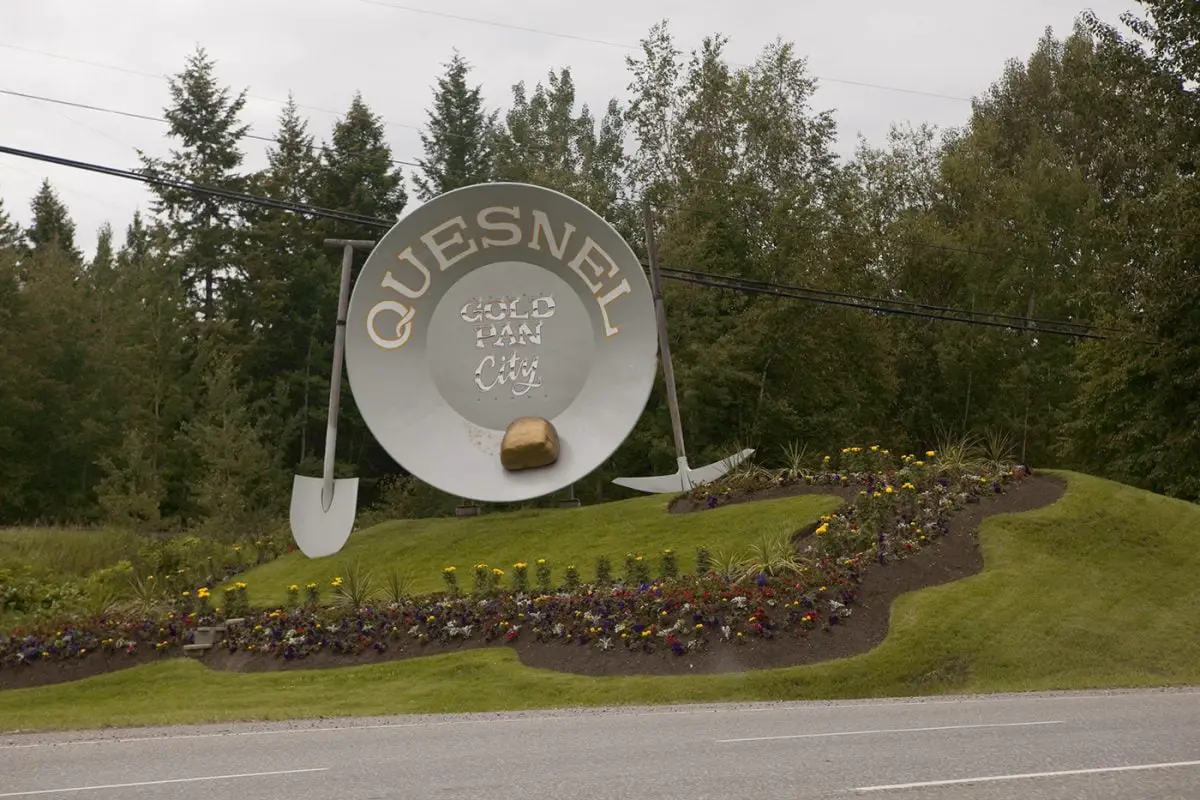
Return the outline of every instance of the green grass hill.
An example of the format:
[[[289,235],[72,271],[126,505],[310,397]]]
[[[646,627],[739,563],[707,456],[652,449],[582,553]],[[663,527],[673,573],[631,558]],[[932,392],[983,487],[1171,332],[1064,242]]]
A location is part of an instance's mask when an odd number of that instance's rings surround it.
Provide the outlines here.
[[[460,579],[468,588],[475,563],[510,571],[515,562],[526,561],[532,579],[535,560],[545,558],[560,581],[567,565],[575,565],[585,583],[593,578],[598,557],[608,555],[615,571],[621,572],[626,553],[637,552],[657,562],[660,551],[667,548],[676,551],[685,572],[693,567],[696,548],[743,551],[765,534],[793,530],[836,508],[841,501],[835,497],[811,495],[751,503],[736,504],[693,514],[670,514],[665,510],[669,500],[659,495],[568,510],[538,509],[469,518],[403,520],[381,524],[352,534],[344,550],[332,556],[310,560],[297,551],[239,575],[256,606],[284,603],[288,585],[315,582],[327,593],[333,577],[343,576],[345,566],[357,563],[370,571],[377,587],[391,571],[411,576],[414,593],[442,590],[442,573],[445,566],[455,565]]]
[[[892,629],[883,645],[864,655],[810,666],[717,676],[592,678],[530,669],[504,647],[350,668],[241,674],[215,672],[194,661],[173,660],[61,685],[0,692],[0,728],[43,729],[340,715],[472,711],[608,704],[869,697],[965,692],[1200,684],[1200,581],[1200,507],[1095,478],[1060,472],[1069,482],[1068,494],[1048,508],[987,518],[980,531],[987,566],[981,575],[903,596],[893,607]],[[416,568],[433,585],[445,563],[505,562],[542,556],[585,564],[597,553],[673,546],[681,551],[702,541],[752,537],[755,530],[791,522],[799,512],[818,514],[823,503],[805,499],[748,505],[686,517],[665,517],[660,497],[570,512],[386,525],[353,537],[350,553]],[[290,558],[255,571],[247,582],[264,587],[330,574],[325,564]]]

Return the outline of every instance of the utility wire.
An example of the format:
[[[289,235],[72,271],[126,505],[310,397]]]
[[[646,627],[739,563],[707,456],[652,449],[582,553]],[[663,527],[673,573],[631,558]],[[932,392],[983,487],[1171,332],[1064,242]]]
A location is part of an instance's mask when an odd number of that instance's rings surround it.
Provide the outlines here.
[[[4,88],[0,88],[0,95],[6,95],[41,102],[66,106],[95,112],[104,113],[135,119],[170,125],[169,120],[151,115],[110,108],[39,95],[32,94]],[[251,133],[246,133],[245,138],[276,144],[283,144],[279,139]],[[388,161],[394,165],[400,165],[419,168],[420,164],[413,161],[389,158]],[[312,150],[317,151],[322,150],[322,145],[313,142],[307,146]]]
[[[281,200],[155,175],[151,173],[126,170],[0,145],[0,153],[98,173],[165,187],[225,198],[232,201],[285,211],[375,227],[391,227],[394,223],[382,219],[285,200]]]
[[[708,287],[861,309],[881,313],[896,314],[1032,332],[1045,333],[1091,339],[1104,339],[1109,337],[1088,332],[1101,328],[1086,324],[993,314],[941,306],[924,306],[906,301],[896,301],[754,281],[711,273],[663,267],[664,277]],[[390,230],[394,221],[261,196],[128,170],[121,169],[0,145],[0,153],[172,188],[220,197],[236,202]]]
[[[777,287],[726,276],[663,267],[659,269],[665,278],[710,288],[852,308],[888,315],[899,315],[1005,329],[1027,333],[1056,335],[1087,339],[1107,339],[1112,337],[1071,328],[1072,323],[1015,318],[1023,321],[1005,321],[1004,316],[949,308],[944,312],[918,310],[899,303],[889,307],[892,302],[881,298],[872,301],[849,299],[800,288]]]
[[[34,101],[60,105],[91,111],[164,124],[170,124],[166,119],[136,112],[99,106],[13,90],[0,88],[0,94]],[[1035,260],[1028,256],[1003,251],[936,243],[909,236],[897,236],[896,241],[918,248],[975,256],[1009,259],[1030,262]],[[819,232],[823,235],[845,241],[851,241],[862,236],[850,231],[826,230],[800,222],[792,226],[794,230],[807,229]],[[245,134],[248,138],[270,143],[282,144],[279,139],[253,134]],[[401,159],[388,159],[391,164],[419,168],[420,163]],[[724,186],[726,182],[710,179],[692,177],[696,181]],[[617,196],[622,202],[633,203],[641,201],[618,192]],[[311,143],[308,147],[314,151],[322,149],[322,145]],[[682,211],[678,206],[665,206],[666,210]],[[1181,232],[1163,231],[1163,235],[1177,235]],[[91,130],[106,135],[95,129]]]
[[[95,61],[12,44],[0,41],[0,48],[13,50],[83,65],[125,73],[162,81],[170,81],[172,76]],[[296,103],[296,107],[317,111],[337,117],[343,116],[343,112],[309,104]],[[245,97],[282,106],[287,106],[288,101],[247,92]],[[384,124],[419,132],[423,130],[420,126],[381,119]]]
[[[739,277],[719,276],[725,279],[736,281],[743,285],[759,289],[788,291],[864,304],[882,304],[935,313],[967,313],[1020,324],[1021,329],[1033,327],[1054,326],[1072,328],[1083,331],[1104,330],[1116,333],[1130,333],[1130,330],[1081,322],[1050,320],[991,312],[966,311],[952,307],[891,298],[875,297],[783,284],[759,281]],[[663,272],[670,271],[682,276],[698,278],[711,278],[715,274],[677,268],[664,268]]]
[[[363,4],[381,7],[403,12],[412,13],[540,35],[634,51],[640,51],[642,47],[638,45],[531,27],[412,6],[398,3],[384,2],[380,0],[356,0]],[[874,89],[969,103],[970,98],[946,94],[819,75],[810,75],[817,81],[849,85]],[[733,66],[740,66],[744,67],[748,65],[729,62]]]

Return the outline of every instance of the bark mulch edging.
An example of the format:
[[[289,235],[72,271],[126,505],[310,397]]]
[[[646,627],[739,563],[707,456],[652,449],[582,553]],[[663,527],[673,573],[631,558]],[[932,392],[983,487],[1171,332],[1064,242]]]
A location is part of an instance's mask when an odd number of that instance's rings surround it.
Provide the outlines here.
[[[667,649],[651,654],[616,649],[604,653],[591,646],[523,641],[486,644],[481,641],[420,645],[406,642],[381,654],[370,650],[355,656],[321,652],[297,660],[214,649],[197,660],[216,671],[249,672],[331,668],[369,664],[495,646],[511,647],[525,666],[591,676],[638,675],[716,674],[817,663],[865,653],[882,643],[889,629],[891,602],[909,592],[947,583],[982,572],[983,560],[976,534],[981,521],[996,514],[1030,511],[1055,503],[1065,492],[1066,482],[1054,476],[1035,475],[1013,484],[1005,494],[988,496],[963,508],[949,520],[949,533],[905,559],[864,569],[858,598],[844,625],[835,626],[829,633],[814,631],[805,638],[788,635],[772,641],[749,641],[743,645],[714,641],[707,650],[676,656]],[[179,656],[146,652],[135,655],[95,655],[72,662],[57,662],[20,670],[0,669],[0,689],[55,684]],[[858,491],[847,488],[800,485],[770,489],[756,494],[734,496],[731,503],[809,494],[832,494],[846,498]],[[699,510],[698,503],[689,508],[685,497],[671,503],[671,513],[688,513]]]

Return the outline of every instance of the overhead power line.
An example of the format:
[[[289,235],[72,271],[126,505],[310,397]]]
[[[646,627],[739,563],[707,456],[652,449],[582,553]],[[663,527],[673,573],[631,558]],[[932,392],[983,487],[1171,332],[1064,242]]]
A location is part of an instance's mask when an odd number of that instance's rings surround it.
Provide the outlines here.
[[[1005,329],[1035,334],[1046,334],[1088,339],[1108,339],[1106,335],[1089,332],[1098,328],[1077,323],[1033,319],[944,307],[929,307],[927,311],[917,304],[880,298],[865,298],[797,287],[791,287],[746,280],[735,277],[663,267],[659,269],[665,278],[710,288],[789,299],[863,310],[881,314],[906,316]]]
[[[394,224],[382,219],[290,201],[245,193],[147,173],[122,169],[0,145],[0,153],[136,181],[171,188],[219,197],[236,202],[363,225],[389,227]]]
[[[163,124],[170,124],[169,120],[161,117],[118,109],[104,107],[8,89],[0,88],[0,95],[6,95],[41,102],[65,106],[95,112],[103,113]],[[269,143],[282,144],[280,139],[251,133],[246,133],[245,138]],[[388,159],[391,164],[420,168],[418,162],[399,159]],[[307,146],[312,150],[317,151],[321,150],[323,146],[314,142]]]
[[[806,295],[815,302],[821,302],[825,299],[837,300],[839,304],[850,304],[882,310],[889,308],[914,310],[927,314],[939,315],[965,313],[990,320],[1024,330],[1056,328],[1077,330],[1083,332],[1102,330],[1118,333],[1130,333],[1126,330],[1080,322],[1042,319],[1025,316],[989,312],[967,311],[947,306],[890,298],[876,297],[761,281],[731,276],[718,276],[725,280],[735,281],[745,287],[770,291],[782,291]],[[712,278],[713,274],[677,268],[663,267],[664,274],[667,270],[682,277],[701,279]]]
[[[504,29],[634,51],[639,51],[643,48],[637,44],[607,40],[597,38],[463,15],[378,0],[356,0],[363,4],[387,8],[398,11],[435,17]],[[810,76],[818,81],[842,84],[887,91],[969,103],[972,99],[964,97],[947,94],[814,74]],[[748,66],[744,64],[733,64],[737,66]]]
[[[936,243],[909,236],[899,236],[895,240],[916,248],[975,256],[1033,262],[1033,257],[1017,253],[973,247]],[[169,120],[151,115],[99,106],[8,89],[0,88],[0,94],[36,101],[164,124],[169,124]],[[849,242],[862,236],[851,231],[827,230],[799,223],[793,225],[793,230],[808,227],[812,230],[819,230],[823,235]],[[420,164],[414,161],[388,158],[390,164],[420,168]],[[253,134],[245,134],[248,138],[270,143],[282,144],[279,139]],[[725,182],[710,179],[693,177],[692,179],[711,184],[725,186]],[[1193,235],[1192,232],[1158,231],[1162,235]],[[636,199],[618,193],[618,197],[625,202],[641,202]],[[323,147],[315,143],[308,146],[316,152]],[[675,206],[665,206],[669,210],[680,210]],[[91,129],[105,135],[100,131]]]
[[[1022,331],[1092,339],[1110,338],[1094,332],[1103,328],[1083,323],[1044,320],[877,298],[754,281],[731,276],[667,267],[662,267],[664,278],[708,287],[853,308],[881,313],[901,315]],[[390,230],[395,221],[208,186],[187,181],[116,168],[0,145],[0,153],[147,183],[224,198],[234,202]]]

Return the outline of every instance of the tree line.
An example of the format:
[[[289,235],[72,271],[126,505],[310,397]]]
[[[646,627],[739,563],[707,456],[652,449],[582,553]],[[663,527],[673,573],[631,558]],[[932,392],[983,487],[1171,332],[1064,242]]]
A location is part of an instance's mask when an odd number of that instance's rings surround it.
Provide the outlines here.
[[[793,44],[776,39],[746,68],[729,64],[720,34],[685,54],[664,22],[653,26],[628,62],[628,89],[598,112],[579,102],[570,66],[554,69],[533,85],[514,85],[507,109],[488,109],[467,60],[455,52],[434,90],[416,169],[397,164],[378,117],[359,93],[320,143],[292,102],[282,110],[263,170],[245,168],[244,94],[220,83],[215,63],[199,48],[170,82],[167,158],[140,157],[143,172],[392,221],[411,201],[484,180],[528,181],[563,191],[603,214],[642,253],[641,200],[655,207],[662,264],[749,280],[1033,318],[1090,323],[1099,338],[1084,339],[887,314],[671,282],[665,292],[683,421],[694,462],[714,460],[745,444],[774,459],[795,442],[814,452],[868,441],[915,449],[967,431],[1001,431],[1030,464],[1080,469],[1194,501],[1200,493],[1200,198],[1195,171],[1200,144],[1199,6],[1187,0],[1145,0],[1116,25],[1083,13],[1065,39],[1046,32],[1026,58],[1012,60],[957,130],[897,125],[881,147],[861,142],[851,159],[835,155],[835,114],[812,107],[816,83]],[[0,210],[0,523],[111,521],[151,529],[198,527],[223,535],[269,524],[286,512],[291,473],[320,474],[340,256],[322,247],[324,237],[376,239],[376,227],[300,215],[155,184],[151,213],[130,219],[119,247],[106,225],[91,256],[80,253],[69,210],[48,181],[32,200],[32,223],[20,227]],[[410,513],[437,513],[455,503],[411,479],[377,446],[355,408],[351,386],[343,396],[337,474],[362,476],[366,494]],[[622,496],[611,477],[674,470],[674,452],[660,377],[639,426],[608,462],[576,487],[588,502]]]

